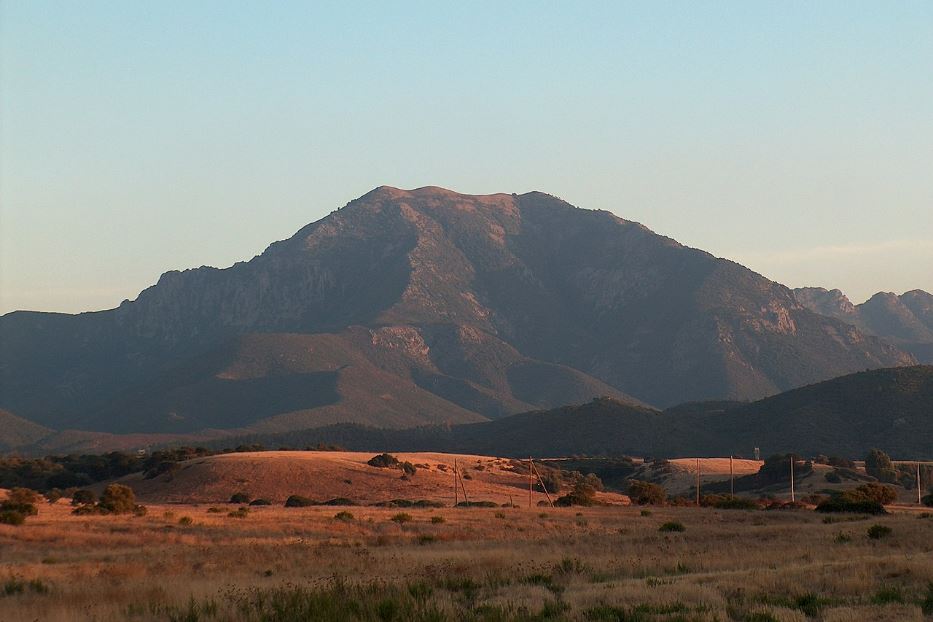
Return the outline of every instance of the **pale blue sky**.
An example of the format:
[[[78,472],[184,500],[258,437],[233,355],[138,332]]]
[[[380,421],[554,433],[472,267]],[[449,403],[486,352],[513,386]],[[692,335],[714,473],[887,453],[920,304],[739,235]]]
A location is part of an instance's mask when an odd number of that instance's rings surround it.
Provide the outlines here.
[[[19,308],[74,311],[113,307],[156,281],[165,270],[242,261],[376,186],[438,185],[469,193],[546,191],[583,207],[607,209],[696,247],[739,261],[784,284],[840,287],[858,302],[877,290],[933,289],[933,1],[903,2],[384,3],[144,2],[57,2],[2,0],[0,7],[0,313]]]

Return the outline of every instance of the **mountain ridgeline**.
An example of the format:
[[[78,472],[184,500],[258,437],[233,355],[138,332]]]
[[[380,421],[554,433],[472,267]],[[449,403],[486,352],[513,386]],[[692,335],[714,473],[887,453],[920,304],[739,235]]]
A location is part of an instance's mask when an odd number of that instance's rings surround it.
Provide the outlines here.
[[[259,256],[226,269],[203,268],[163,274],[158,283],[113,310],[73,315],[15,311],[0,318],[0,408],[47,428],[105,432],[178,434],[227,430],[273,433],[349,422],[391,428],[476,422],[608,396],[637,410],[708,399],[751,400],[859,370],[913,364],[913,356],[849,322],[813,312],[792,291],[737,264],[685,246],[605,211],[583,210],[547,194],[468,196],[437,188],[406,191],[382,186],[270,247]]]
[[[793,290],[800,302],[815,312],[841,320],[857,327],[867,334],[878,336],[907,350],[923,363],[933,363],[933,295],[922,290],[912,290],[899,296],[893,293],[879,292],[862,304],[854,305],[839,289],[827,290],[822,288],[808,287]]]

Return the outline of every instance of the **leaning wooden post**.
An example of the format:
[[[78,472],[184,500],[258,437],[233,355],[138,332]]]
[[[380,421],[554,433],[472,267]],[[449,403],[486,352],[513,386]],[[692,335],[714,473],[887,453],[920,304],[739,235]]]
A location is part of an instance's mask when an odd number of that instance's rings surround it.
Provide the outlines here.
[[[790,483],[791,503],[795,502],[794,476],[794,458],[793,454],[790,454]]]
[[[532,461],[532,467],[536,476],[537,476],[538,480],[541,485],[551,507],[555,506],[554,505],[544,482]]]
[[[469,506],[469,502],[463,479],[458,470],[457,474],[459,479],[464,498],[464,503],[468,506]]]
[[[699,456],[696,460],[696,504],[699,508],[700,504],[700,460]]]
[[[458,477],[457,465],[457,461],[455,458],[454,465],[454,472],[453,472],[455,499],[455,507],[457,507],[459,503]]]
[[[532,459],[533,458],[529,457],[528,486],[528,508],[531,509],[533,501],[533,466]]]

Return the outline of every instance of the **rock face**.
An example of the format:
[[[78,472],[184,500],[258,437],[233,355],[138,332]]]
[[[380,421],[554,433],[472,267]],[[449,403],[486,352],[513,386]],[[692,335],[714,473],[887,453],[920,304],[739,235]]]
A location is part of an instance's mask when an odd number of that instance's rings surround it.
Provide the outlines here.
[[[815,312],[842,320],[859,328],[865,333],[881,337],[914,354],[917,359],[927,363],[933,362],[933,295],[921,290],[910,291],[900,296],[892,293],[879,292],[860,305],[854,305],[838,290],[828,290],[821,288],[802,288],[793,290],[800,303]]]
[[[0,317],[0,406],[49,427],[140,432],[182,432],[208,428],[296,429],[346,421],[398,427],[443,422],[458,423],[587,400],[598,394],[660,406],[709,398],[752,399],[860,369],[912,363],[911,356],[847,323],[811,312],[790,290],[739,265],[687,247],[606,212],[582,210],[547,194],[468,196],[433,187],[407,191],[382,186],[276,244],[252,260],[223,270],[206,267],[163,275],[159,282],[114,310],[76,315],[17,312]]]

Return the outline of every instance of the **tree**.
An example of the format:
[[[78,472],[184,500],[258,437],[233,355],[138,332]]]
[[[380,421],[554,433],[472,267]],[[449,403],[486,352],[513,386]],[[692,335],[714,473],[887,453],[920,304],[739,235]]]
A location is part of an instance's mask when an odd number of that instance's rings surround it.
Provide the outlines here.
[[[867,474],[877,478],[880,482],[892,483],[896,482],[898,478],[897,472],[889,456],[884,452],[878,449],[872,449],[865,458],[865,469]]]

